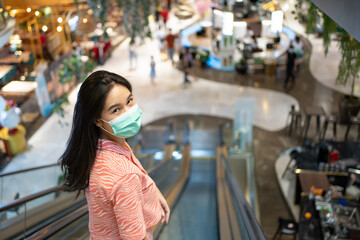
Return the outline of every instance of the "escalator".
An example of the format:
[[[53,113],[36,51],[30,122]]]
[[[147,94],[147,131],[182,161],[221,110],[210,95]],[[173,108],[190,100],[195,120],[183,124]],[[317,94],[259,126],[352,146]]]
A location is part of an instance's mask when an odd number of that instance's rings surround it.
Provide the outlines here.
[[[174,239],[205,239],[212,240],[218,239],[217,201],[216,200],[216,167],[214,159],[209,158],[207,159],[191,159],[191,168],[188,182],[179,200],[171,214],[171,219],[168,225],[165,226],[158,238],[159,240]]]
[[[189,126],[185,125],[182,135],[182,141],[177,140],[171,125],[165,133],[168,140],[165,144],[162,151],[151,151],[152,154],[141,157],[139,159],[166,198],[172,211],[169,224],[160,224],[155,228],[154,239],[242,239],[261,240],[265,238],[253,211],[247,201],[234,174],[233,174],[227,161],[227,154],[226,147],[222,146],[222,128],[218,131],[203,131],[196,133],[196,131],[189,132]],[[84,203],[68,214],[59,217],[37,231],[22,233],[27,239],[89,239],[87,205]],[[191,150],[190,145],[192,141],[196,141],[196,149]],[[181,146],[177,146],[174,142],[182,142]]]

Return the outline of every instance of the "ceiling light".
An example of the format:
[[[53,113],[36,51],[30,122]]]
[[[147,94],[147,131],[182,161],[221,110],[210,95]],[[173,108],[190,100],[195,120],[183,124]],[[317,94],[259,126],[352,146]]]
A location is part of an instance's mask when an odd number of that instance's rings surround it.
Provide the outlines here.
[[[60,16],[57,20],[58,23],[62,23],[63,21],[63,20]]]
[[[37,10],[35,13],[36,16],[39,16],[40,14],[39,10],[38,12]]]
[[[25,10],[29,13],[31,12],[31,8],[29,7]]]
[[[57,29],[58,32],[61,32],[62,31],[62,27],[60,26],[58,26]]]
[[[47,32],[48,28],[45,24],[42,28],[43,33],[44,32]]]

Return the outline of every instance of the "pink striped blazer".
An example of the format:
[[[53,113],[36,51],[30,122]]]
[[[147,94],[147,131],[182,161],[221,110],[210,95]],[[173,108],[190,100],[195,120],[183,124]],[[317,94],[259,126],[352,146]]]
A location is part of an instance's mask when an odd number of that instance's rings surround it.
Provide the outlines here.
[[[163,211],[160,205],[155,183],[149,176],[133,153],[128,145],[124,146],[109,140],[99,139],[96,159],[90,174],[89,186],[85,191],[88,203],[89,211],[89,227],[91,239],[115,239],[138,240],[142,239],[146,236],[152,240],[151,227],[159,222]]]

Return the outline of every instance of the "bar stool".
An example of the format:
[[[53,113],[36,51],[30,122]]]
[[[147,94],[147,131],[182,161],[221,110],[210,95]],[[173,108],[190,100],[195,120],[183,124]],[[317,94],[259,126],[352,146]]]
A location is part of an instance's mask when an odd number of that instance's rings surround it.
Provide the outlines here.
[[[345,136],[345,141],[347,141],[348,135],[349,132],[352,125],[358,125],[358,132],[357,141],[360,141],[360,118],[356,117],[357,116],[352,116],[350,119],[350,121],[347,127],[346,133]]]
[[[328,115],[325,120],[323,130],[322,129],[322,134],[320,136],[320,141],[324,140],[326,133],[329,122],[333,124],[333,136],[336,141],[336,138],[338,118],[336,115]]]
[[[289,130],[289,136],[291,136],[292,132],[293,125],[295,122],[295,128],[296,130],[298,126],[300,129],[301,119],[301,115],[300,111],[296,111],[295,109],[295,105],[291,105],[291,111],[289,112],[288,119],[289,117],[291,118]]]
[[[298,230],[298,224],[293,220],[280,218],[279,216],[278,221],[278,227],[277,231],[272,239],[273,240],[277,239],[277,238],[282,236],[282,234],[292,235],[294,240],[296,239],[296,237]]]

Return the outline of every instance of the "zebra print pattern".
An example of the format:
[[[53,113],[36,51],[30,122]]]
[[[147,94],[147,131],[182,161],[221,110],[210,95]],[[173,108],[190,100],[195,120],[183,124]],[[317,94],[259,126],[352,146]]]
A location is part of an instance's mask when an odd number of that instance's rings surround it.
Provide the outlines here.
[[[96,159],[90,174],[89,186],[85,191],[88,203],[89,211],[89,227],[91,239],[116,239],[137,240],[145,238],[152,239],[151,227],[158,223],[161,219],[162,209],[160,205],[155,183],[149,176],[133,153],[128,145],[124,146],[105,139],[99,139]]]

